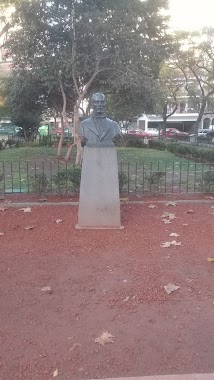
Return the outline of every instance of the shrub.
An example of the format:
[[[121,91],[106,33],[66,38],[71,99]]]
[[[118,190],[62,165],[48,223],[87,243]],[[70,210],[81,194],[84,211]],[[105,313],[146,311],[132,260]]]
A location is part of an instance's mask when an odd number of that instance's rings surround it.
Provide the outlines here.
[[[80,186],[81,176],[81,168],[79,167],[74,167],[73,169],[69,170],[61,171],[56,174],[53,178],[53,180],[54,184],[59,188],[57,189],[64,188],[62,189],[66,188],[68,183],[71,182],[72,186],[74,190],[78,190]]]
[[[150,186],[155,185],[160,186],[162,182],[164,175],[165,177],[165,172],[159,171],[158,172],[154,172],[149,175],[150,176],[146,175],[145,178],[148,182]]]
[[[149,148],[151,148],[159,150],[166,150],[166,147],[167,145],[165,141],[152,139],[150,140],[149,141]]]
[[[31,177],[31,182],[30,180],[33,189],[35,192],[40,194],[45,192],[48,191],[49,187],[49,181],[47,177],[44,173],[40,174],[36,174],[36,175]]]
[[[203,180],[204,184],[204,190],[208,192],[213,191],[214,185],[214,171],[208,171],[206,172],[205,172]]]
[[[2,141],[0,141],[0,150],[3,150],[4,148]]]
[[[148,144],[145,144],[143,141],[143,140],[136,138],[132,138],[126,137],[125,139],[126,143],[126,147],[141,148],[148,148]]]
[[[124,172],[120,172],[118,173],[119,183],[119,192],[121,193],[123,188],[126,183],[128,183],[128,177]]]

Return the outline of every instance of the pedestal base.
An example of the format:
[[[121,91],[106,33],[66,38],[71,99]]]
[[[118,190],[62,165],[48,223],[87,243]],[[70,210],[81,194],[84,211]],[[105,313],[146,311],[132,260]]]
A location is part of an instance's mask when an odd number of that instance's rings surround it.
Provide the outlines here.
[[[78,218],[78,224],[75,228],[82,229],[121,229],[120,209],[119,188],[118,174],[117,155],[115,147],[86,147],[84,149],[82,170],[81,177],[80,194]]]

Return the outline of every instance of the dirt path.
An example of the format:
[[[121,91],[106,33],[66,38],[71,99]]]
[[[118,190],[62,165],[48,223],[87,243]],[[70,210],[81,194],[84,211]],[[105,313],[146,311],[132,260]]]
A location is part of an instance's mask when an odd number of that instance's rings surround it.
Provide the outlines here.
[[[57,380],[77,380],[82,379],[160,374],[214,372],[213,350],[214,344],[213,316],[214,310],[214,264],[207,261],[207,257],[213,257],[214,215],[210,204],[179,204],[175,207],[158,204],[156,208],[150,209],[147,205],[122,205],[123,231],[81,231],[74,229],[77,218],[77,208],[73,206],[34,206],[29,214],[12,207],[0,212],[0,232],[4,232],[4,236],[0,236],[0,380],[51,380],[55,372]],[[102,346],[94,341],[106,330],[114,336],[113,342]],[[173,213],[177,216],[170,225],[161,222],[163,210]],[[170,283],[177,285],[181,288],[168,296],[163,287]],[[167,248],[160,247],[161,243],[175,239],[183,245]],[[171,232],[178,233],[180,237],[168,237]],[[40,291],[44,287],[50,287],[51,291]],[[34,226],[33,230],[24,230],[28,226]],[[55,223],[58,218],[64,221],[59,224]],[[190,209],[194,212],[186,213]]]

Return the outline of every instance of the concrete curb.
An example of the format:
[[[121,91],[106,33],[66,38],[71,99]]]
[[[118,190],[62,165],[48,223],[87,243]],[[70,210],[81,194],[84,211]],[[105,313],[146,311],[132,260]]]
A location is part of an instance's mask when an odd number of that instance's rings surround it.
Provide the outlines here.
[[[78,206],[80,202],[47,202],[17,202],[9,203],[3,201],[3,199],[1,203],[0,201],[0,207],[3,206],[8,207],[6,208],[13,207],[26,207],[51,206]],[[178,204],[197,204],[195,205],[202,204],[214,204],[214,200],[174,200],[172,201]],[[121,201],[120,203],[121,205],[126,204],[150,205],[151,204],[164,204],[168,202],[170,202],[170,200],[167,200],[163,201],[149,201],[151,202],[145,201]]]
[[[129,377],[102,379],[105,380],[214,380],[214,373],[209,373],[211,374],[194,374],[174,375],[167,375],[155,376],[135,377]],[[94,380],[96,379],[92,379],[90,380]]]

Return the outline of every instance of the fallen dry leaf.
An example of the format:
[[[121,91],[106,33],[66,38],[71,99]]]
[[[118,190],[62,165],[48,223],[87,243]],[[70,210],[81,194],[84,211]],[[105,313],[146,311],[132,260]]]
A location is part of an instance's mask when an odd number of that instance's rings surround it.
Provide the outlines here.
[[[106,331],[104,331],[101,335],[101,336],[95,339],[95,343],[97,343],[103,346],[107,343],[113,343],[113,340],[114,336],[108,332]]]
[[[56,369],[53,373],[53,377],[57,377],[59,372],[58,373],[58,369]]]
[[[175,246],[181,246],[181,242],[177,242],[174,240],[170,242],[168,241],[161,244],[161,247],[168,248],[172,246],[172,245]]]
[[[13,202],[12,200],[5,200],[5,202],[3,203],[9,204]],[[3,197],[3,199],[4,199],[4,198]]]
[[[48,200],[46,198],[42,198],[37,201],[41,202],[46,202]]]
[[[207,258],[208,262],[214,262],[214,258]]]
[[[18,210],[20,211],[24,211],[24,213],[27,213],[32,212],[31,208],[29,207],[25,207],[27,208],[22,208]]]
[[[189,210],[184,213],[194,213],[194,211],[193,210]]]
[[[183,224],[184,228],[185,227],[189,226],[189,224]]]
[[[214,197],[212,196],[205,196],[206,199],[214,199]]]
[[[42,290],[40,291],[51,294],[53,293],[51,287],[50,286],[47,286],[40,289]]]
[[[0,212],[1,211],[5,212],[3,211],[8,210],[8,208],[0,208]]]
[[[170,285],[169,283],[166,287],[165,285],[164,288],[168,295],[169,294],[170,294],[175,291],[179,289],[180,289],[180,287],[170,283]]]
[[[130,300],[130,296],[128,296],[122,301],[125,303],[129,301]]]
[[[165,223],[163,224],[171,224],[171,221],[168,219],[164,219],[160,220]]]
[[[168,236],[173,237],[179,237],[180,235],[176,233],[172,233]]]
[[[25,230],[30,230],[34,229],[34,226],[29,226],[25,227]]]
[[[63,222],[63,220],[59,219],[58,218],[55,222],[58,224]]]
[[[4,236],[4,233],[2,232],[0,232],[0,236]]]
[[[171,246],[171,242],[165,242],[161,244],[161,247],[168,248]]]
[[[174,239],[171,243],[171,245],[177,246],[181,246],[181,242],[176,242]]]
[[[151,209],[157,208],[157,206],[152,204],[147,207]]]
[[[123,202],[128,202],[129,200],[128,196],[127,198],[120,198],[120,201]]]
[[[70,351],[74,351],[77,347],[81,347],[81,344],[79,343],[74,343],[73,346],[69,349],[69,353]]]
[[[160,216],[164,218],[169,218],[171,220],[176,218],[175,214],[168,212],[162,212],[164,213]]]
[[[175,202],[168,202],[164,205],[169,206],[175,206],[178,204]]]
[[[177,217],[173,214],[171,214],[167,217],[171,220],[173,220]]]

